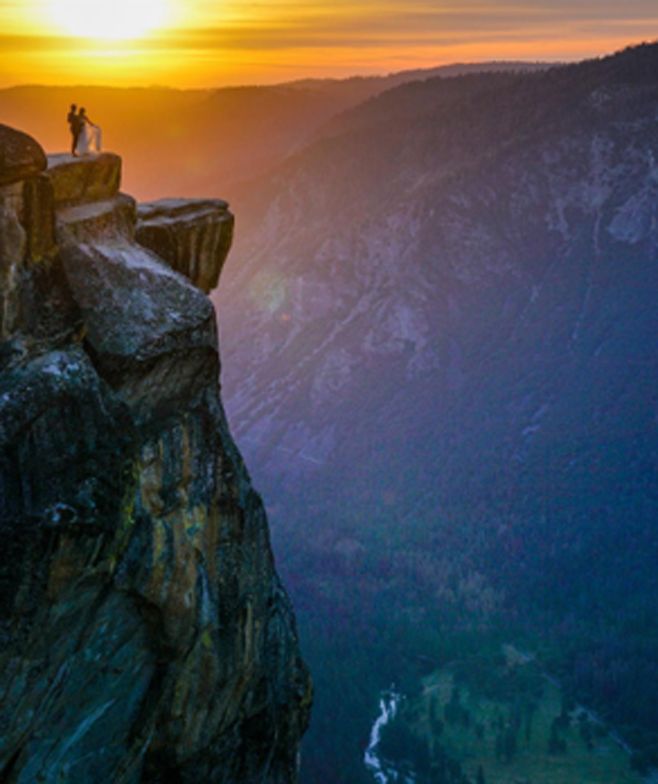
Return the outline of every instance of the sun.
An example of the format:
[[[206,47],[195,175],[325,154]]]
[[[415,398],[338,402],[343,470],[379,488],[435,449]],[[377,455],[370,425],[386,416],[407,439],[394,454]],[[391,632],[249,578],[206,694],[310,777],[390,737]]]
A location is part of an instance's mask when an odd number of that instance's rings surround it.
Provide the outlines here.
[[[62,29],[74,36],[84,38],[112,40],[126,40],[140,38],[152,30],[162,26],[167,21],[169,0],[50,0],[51,10],[54,21]]]

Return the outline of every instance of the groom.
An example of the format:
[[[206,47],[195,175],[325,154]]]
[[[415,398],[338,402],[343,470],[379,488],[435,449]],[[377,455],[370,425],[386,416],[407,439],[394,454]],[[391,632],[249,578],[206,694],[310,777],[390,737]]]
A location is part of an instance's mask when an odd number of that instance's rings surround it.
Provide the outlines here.
[[[76,150],[78,142],[84,123],[84,121],[77,112],[77,105],[73,104],[72,103],[67,119],[72,137],[71,155],[75,156],[77,155]]]

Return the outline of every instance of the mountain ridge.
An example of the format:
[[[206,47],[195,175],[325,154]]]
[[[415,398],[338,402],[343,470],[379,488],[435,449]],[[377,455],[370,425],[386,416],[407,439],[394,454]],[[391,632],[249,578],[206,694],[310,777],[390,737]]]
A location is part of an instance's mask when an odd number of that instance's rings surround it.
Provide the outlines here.
[[[71,101],[86,106],[94,120],[103,127],[106,144],[121,150],[126,163],[126,187],[141,200],[152,200],[172,193],[186,197],[214,196],[219,182],[224,193],[231,195],[233,184],[263,172],[298,148],[331,117],[400,81],[418,77],[413,73],[330,81],[320,80],[264,86],[248,86],[189,91],[164,88],[60,87],[17,87],[0,90],[0,110],[3,120],[41,138],[45,148],[52,151],[66,147],[68,140],[64,116]],[[453,74],[457,66],[446,66],[427,71]],[[504,62],[462,68],[506,68]],[[162,167],[162,160],[177,160],[176,167]],[[541,65],[518,63],[515,68],[535,68]]]
[[[646,44],[602,59],[528,75],[492,74],[411,83],[385,93],[334,119],[321,137],[264,177],[235,190],[243,227],[217,306],[227,354],[243,371],[239,381],[224,375],[229,417],[270,502],[276,546],[318,662],[329,658],[340,672],[342,637],[332,641],[323,634],[318,606],[343,630],[360,627],[370,658],[352,678],[373,690],[372,671],[379,670],[381,690],[396,679],[394,665],[445,646],[435,621],[476,625],[502,622],[544,647],[567,686],[620,725],[633,745],[651,757],[655,719],[648,687],[639,694],[633,683],[654,683],[654,647],[638,632],[657,587],[651,564],[658,547],[655,525],[656,395],[655,313],[658,205],[658,44]],[[328,773],[332,742],[347,749],[358,777],[358,746],[329,722],[336,685],[329,678],[318,686],[318,707],[307,756],[306,781]],[[485,596],[495,596],[494,609],[460,615],[454,591],[459,584],[483,586],[464,600],[486,608]],[[376,620],[392,650],[384,651],[366,628]],[[366,711],[366,694],[353,694],[353,712]],[[402,620],[413,611],[419,615],[415,627]],[[355,595],[363,617],[349,605]]]

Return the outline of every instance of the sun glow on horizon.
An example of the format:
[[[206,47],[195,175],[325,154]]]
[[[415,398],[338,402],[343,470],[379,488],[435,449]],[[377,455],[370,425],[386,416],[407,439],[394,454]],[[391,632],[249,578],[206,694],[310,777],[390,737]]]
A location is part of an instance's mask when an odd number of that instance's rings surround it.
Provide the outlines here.
[[[106,4],[87,0],[50,0],[50,10],[53,21],[61,29],[72,36],[80,38],[115,41],[138,39],[159,28],[163,27],[169,20],[170,13],[169,0],[110,0]]]
[[[609,53],[635,42],[658,39],[658,8],[655,0],[629,0],[604,15],[601,11],[602,0],[572,0],[568,3],[545,0],[510,0],[502,5],[496,0],[239,0],[0,0],[0,87],[28,84],[100,84],[126,87],[158,84],[181,88],[214,88],[228,85],[269,84],[307,78],[341,78],[434,67],[441,64],[495,60],[576,60]]]

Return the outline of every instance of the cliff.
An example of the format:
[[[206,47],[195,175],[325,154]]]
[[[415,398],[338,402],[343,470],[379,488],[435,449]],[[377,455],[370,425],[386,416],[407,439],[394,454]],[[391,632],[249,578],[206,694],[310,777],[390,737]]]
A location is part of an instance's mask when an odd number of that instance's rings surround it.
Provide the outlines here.
[[[299,740],[307,725],[311,682],[300,657],[292,609],[275,571],[264,510],[229,432],[218,391],[219,357],[213,307],[200,289],[214,286],[231,243],[232,217],[224,203],[162,203],[138,227],[135,201],[120,193],[121,160],[108,154],[78,161],[65,157],[47,158],[33,139],[0,125],[0,565],[0,780],[9,784],[44,782],[135,784],[139,782],[295,782]],[[136,242],[136,234],[145,245],[163,247],[164,260]]]

